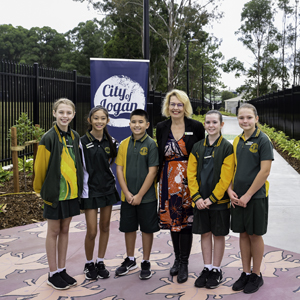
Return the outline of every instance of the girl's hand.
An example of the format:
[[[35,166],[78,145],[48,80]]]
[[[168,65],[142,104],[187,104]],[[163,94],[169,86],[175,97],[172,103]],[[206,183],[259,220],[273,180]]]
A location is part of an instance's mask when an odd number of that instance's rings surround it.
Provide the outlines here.
[[[209,209],[209,207],[212,203],[209,198],[207,198],[204,200],[204,204],[205,204],[207,209]]]
[[[125,197],[127,202],[130,204],[132,204],[133,198],[133,194],[129,192],[127,192],[126,194],[125,192]]]
[[[235,208],[235,205],[239,205],[239,199],[237,194],[230,188],[229,187],[227,191],[231,201],[232,206]]]
[[[251,200],[251,196],[247,194],[244,194],[240,199],[238,205],[239,205],[245,208],[246,207],[248,202]]]
[[[206,204],[205,204],[203,199],[201,197],[200,199],[196,201],[196,205],[197,209],[201,210],[206,208]]]
[[[141,198],[138,194],[136,196],[135,194],[132,198],[132,202],[130,203],[134,206],[136,205],[140,205],[140,204],[142,200],[142,196]]]

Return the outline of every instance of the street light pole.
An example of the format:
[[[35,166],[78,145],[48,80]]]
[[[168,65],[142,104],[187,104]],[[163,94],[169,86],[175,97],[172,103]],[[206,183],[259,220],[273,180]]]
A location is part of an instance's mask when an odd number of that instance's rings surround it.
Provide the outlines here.
[[[187,96],[189,97],[189,47],[188,49],[189,45],[189,41],[190,42],[198,41],[198,39],[193,39],[189,40],[186,40],[186,48],[187,54],[186,52],[187,62],[187,90],[186,88],[187,92]]]
[[[186,49],[187,53],[186,51],[187,63],[187,89],[186,87],[187,91],[187,95],[189,98],[189,47],[188,49],[189,45],[189,40],[187,40],[186,43]]]
[[[204,80],[203,76],[204,70],[204,62],[202,65],[202,93],[201,106],[202,110],[204,107]]]

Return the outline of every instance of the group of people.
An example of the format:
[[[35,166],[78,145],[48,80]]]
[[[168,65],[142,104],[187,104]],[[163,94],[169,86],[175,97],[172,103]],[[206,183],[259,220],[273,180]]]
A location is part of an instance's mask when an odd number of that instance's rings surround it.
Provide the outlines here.
[[[256,108],[250,104],[241,105],[238,112],[238,121],[243,133],[234,139],[233,145],[222,136],[221,130],[224,124],[221,113],[213,109],[206,114],[204,124],[192,119],[192,108],[186,92],[174,89],[166,95],[161,112],[168,119],[157,124],[156,133],[157,144],[146,132],[149,126],[149,119],[146,111],[138,109],[131,112],[129,126],[133,134],[119,144],[108,132],[109,115],[107,109],[100,105],[92,108],[87,119],[89,126],[85,135],[81,137],[69,125],[75,115],[75,107],[72,101],[64,98],[57,100],[52,108],[56,123],[41,139],[36,158],[34,188],[44,201],[44,216],[48,222],[46,242],[46,251],[50,271],[46,282],[55,289],[68,289],[78,282],[66,272],[66,259],[69,227],[72,217],[79,214],[82,208],[85,212],[86,225],[85,248],[86,259],[84,270],[86,279],[108,278],[110,274],[103,261],[108,244],[112,206],[120,200],[111,166],[115,162],[117,179],[121,188],[120,230],[125,236],[126,258],[114,273],[121,277],[138,266],[134,255],[137,229],[142,232],[143,257],[139,278],[145,280],[152,277],[150,258],[154,232],[164,229],[170,230],[174,253],[174,263],[170,269],[170,276],[177,276],[177,283],[185,283],[188,278],[188,264],[194,234],[200,234],[204,268],[195,282],[195,287],[217,288],[222,281],[221,265],[225,247],[225,237],[229,232],[230,224],[233,231],[240,233],[240,246],[243,269],[241,276],[232,286],[233,291],[255,292],[264,284],[260,269],[264,251],[264,244],[262,236],[266,233],[268,217],[268,178],[273,158],[273,148],[269,138],[259,129]],[[97,229],[98,208],[100,208],[99,230],[100,234],[97,257],[93,259]],[[157,200],[157,183],[159,183],[159,196]]]

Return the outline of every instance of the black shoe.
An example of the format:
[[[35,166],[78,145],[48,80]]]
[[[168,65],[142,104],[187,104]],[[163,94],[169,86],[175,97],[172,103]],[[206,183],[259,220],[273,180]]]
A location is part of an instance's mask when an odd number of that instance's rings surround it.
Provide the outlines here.
[[[149,261],[145,261],[141,263],[141,271],[139,277],[142,280],[144,280],[148,279],[152,277],[151,266],[151,265]]]
[[[64,280],[61,277],[59,273],[55,273],[52,277],[48,276],[47,284],[51,286],[55,289],[60,290],[64,290],[70,288],[69,284]]]
[[[194,285],[199,288],[207,286],[206,285],[207,279],[209,275],[210,272],[208,268],[204,267],[204,268],[201,273],[199,277],[196,280]]]
[[[178,284],[179,283],[183,283],[187,281],[188,279],[188,264],[186,264],[180,263],[177,279]]]
[[[62,279],[67,282],[69,286],[73,286],[77,284],[77,282],[74,278],[67,274],[66,269],[65,269],[59,273]]]
[[[133,270],[137,268],[136,261],[136,259],[133,260],[135,261],[130,260],[128,256],[123,262],[120,267],[117,268],[115,272],[115,275],[118,276],[126,275],[130,270]]]
[[[180,262],[180,261],[176,259],[175,258],[174,263],[170,270],[170,274],[171,276],[175,276],[178,275],[179,268]]]
[[[221,269],[219,272],[217,269],[213,268],[210,272],[208,276],[206,284],[206,288],[213,289],[218,287],[222,281],[222,273]]]
[[[244,273],[243,271],[242,273],[238,280],[233,284],[232,289],[232,290],[236,291],[240,291],[243,290],[248,282],[250,275],[246,275],[245,271]]]
[[[103,279],[109,278],[110,277],[110,273],[109,272],[105,267],[105,265],[103,261],[101,261],[95,264],[95,266],[97,271],[98,277],[98,278]]]
[[[252,273],[249,277],[248,283],[246,285],[244,289],[244,293],[248,294],[256,292],[264,283],[261,272],[259,277],[256,273]]]
[[[95,265],[92,261],[91,263],[86,263],[84,268],[85,278],[89,280],[96,280],[98,276],[97,269],[96,271]]]

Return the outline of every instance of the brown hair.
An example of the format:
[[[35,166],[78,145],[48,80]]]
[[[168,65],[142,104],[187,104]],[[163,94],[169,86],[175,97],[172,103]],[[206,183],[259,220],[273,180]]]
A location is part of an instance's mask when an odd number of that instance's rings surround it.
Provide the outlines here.
[[[240,109],[244,108],[251,109],[253,112],[256,118],[258,116],[257,111],[254,105],[248,103],[244,103],[246,104],[242,104],[239,108],[238,111],[239,113]]]

